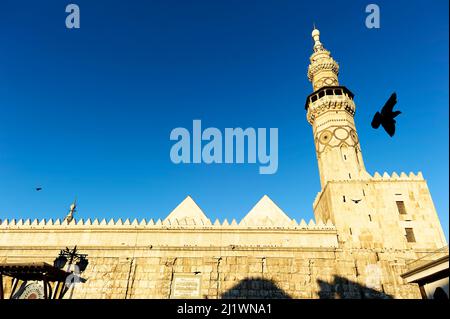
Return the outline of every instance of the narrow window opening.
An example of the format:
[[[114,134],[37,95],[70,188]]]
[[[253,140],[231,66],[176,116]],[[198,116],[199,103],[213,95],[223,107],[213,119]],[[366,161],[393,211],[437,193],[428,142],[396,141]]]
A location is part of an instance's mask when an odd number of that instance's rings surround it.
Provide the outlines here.
[[[405,228],[407,242],[416,242],[413,230],[412,228]]]
[[[351,174],[349,172],[349,179],[351,179]]]
[[[350,227],[349,230],[350,235],[352,235],[352,229]]]
[[[364,189],[362,190],[363,196],[365,196],[365,192]]]
[[[396,201],[396,203],[399,214],[407,214],[404,202],[402,201]]]
[[[344,160],[348,159],[347,158],[345,154],[344,156]]]
[[[346,202],[346,198],[347,197],[343,196],[343,202]]]
[[[372,222],[372,218],[370,214],[367,216],[369,217],[369,221]]]

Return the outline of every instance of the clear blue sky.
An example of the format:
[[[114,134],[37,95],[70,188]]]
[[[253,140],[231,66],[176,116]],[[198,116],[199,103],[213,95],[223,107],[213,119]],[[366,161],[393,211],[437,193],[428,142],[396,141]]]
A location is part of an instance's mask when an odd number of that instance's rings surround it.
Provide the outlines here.
[[[305,120],[304,100],[312,90],[306,72],[312,50],[311,30],[313,22],[320,28],[322,41],[341,65],[340,82],[355,93],[357,106],[356,123],[368,172],[422,171],[427,181],[448,239],[449,185],[449,137],[448,70],[449,36],[448,1],[375,1],[381,7],[381,28],[377,30],[365,28],[365,7],[370,1],[240,1],[236,0],[152,1],[74,0],[81,8],[81,30],[65,29],[65,1],[19,1],[5,0],[0,6],[0,218],[63,218],[76,195],[79,202],[78,218],[163,218],[189,193],[210,218],[241,219],[265,193],[293,218],[313,218],[312,203],[320,187],[311,127]],[[224,127],[279,127],[279,169],[275,175],[259,175],[256,165],[174,165],[170,160],[170,131],[176,127],[191,127],[193,119],[201,119],[204,126]],[[395,89],[399,97],[398,108],[404,112],[398,119],[398,131],[394,139],[369,127],[373,114]],[[41,193],[34,190],[35,186],[43,186]]]

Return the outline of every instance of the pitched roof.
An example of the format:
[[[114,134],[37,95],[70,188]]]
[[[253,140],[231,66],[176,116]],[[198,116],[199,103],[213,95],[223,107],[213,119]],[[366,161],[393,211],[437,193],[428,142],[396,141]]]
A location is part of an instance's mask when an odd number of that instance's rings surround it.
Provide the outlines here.
[[[266,226],[270,225],[283,226],[291,224],[291,219],[266,195],[264,195],[242,220],[241,223],[251,226]]]
[[[187,196],[166,218],[164,221],[169,221],[173,223],[177,222],[183,224],[194,224],[199,225],[207,223],[210,223],[210,221],[201,209],[191,197]]]

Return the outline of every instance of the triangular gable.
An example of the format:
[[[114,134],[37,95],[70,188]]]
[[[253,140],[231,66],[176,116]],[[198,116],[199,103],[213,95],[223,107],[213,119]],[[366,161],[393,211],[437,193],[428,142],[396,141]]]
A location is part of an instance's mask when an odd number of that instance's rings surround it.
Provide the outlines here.
[[[287,226],[291,224],[291,219],[265,194],[258,202],[242,220],[241,223],[244,222],[248,226]]]
[[[206,215],[205,215],[201,209],[190,196],[187,196],[166,218],[164,221],[170,221],[177,222],[182,225],[202,225],[205,223],[210,222]]]

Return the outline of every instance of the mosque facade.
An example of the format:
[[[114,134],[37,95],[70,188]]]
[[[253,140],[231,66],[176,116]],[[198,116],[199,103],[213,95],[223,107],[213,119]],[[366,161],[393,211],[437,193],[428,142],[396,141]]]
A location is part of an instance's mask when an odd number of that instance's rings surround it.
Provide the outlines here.
[[[354,119],[356,107],[353,93],[339,82],[339,65],[320,41],[320,33],[316,28],[312,34],[314,44],[307,75],[313,86],[313,93],[308,96],[305,103],[306,117],[312,128],[321,184],[321,189],[313,203],[314,219],[297,221],[291,218],[267,196],[262,197],[241,221],[211,220],[189,195],[164,220],[79,220],[72,218],[61,220],[1,220],[0,225],[0,264],[43,262],[51,264],[62,248],[75,246],[89,258],[89,264],[82,275],[85,281],[73,285],[65,298],[206,298],[210,299],[223,298],[422,298],[418,284],[405,281],[401,274],[408,272],[410,263],[448,245],[426,182],[421,173],[369,174],[365,169],[362,151]],[[4,282],[5,293],[11,290],[12,280]]]

